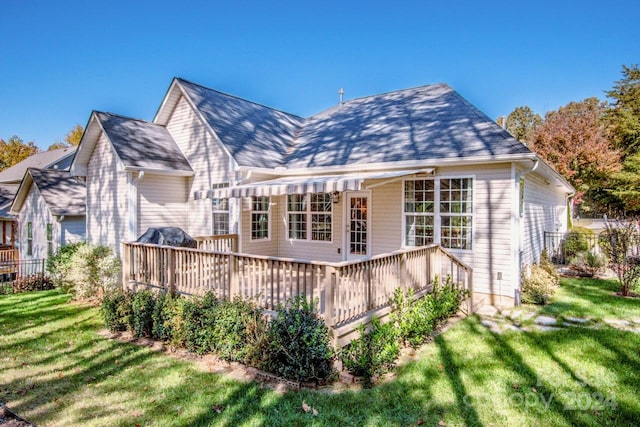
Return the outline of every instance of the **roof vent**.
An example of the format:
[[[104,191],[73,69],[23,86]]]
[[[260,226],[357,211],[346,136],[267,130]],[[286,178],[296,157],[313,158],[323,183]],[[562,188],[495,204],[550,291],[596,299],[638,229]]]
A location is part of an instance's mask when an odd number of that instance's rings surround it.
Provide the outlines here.
[[[342,88],[340,88],[338,92],[339,96],[339,105],[343,105],[344,104],[343,97],[344,93],[344,89]]]

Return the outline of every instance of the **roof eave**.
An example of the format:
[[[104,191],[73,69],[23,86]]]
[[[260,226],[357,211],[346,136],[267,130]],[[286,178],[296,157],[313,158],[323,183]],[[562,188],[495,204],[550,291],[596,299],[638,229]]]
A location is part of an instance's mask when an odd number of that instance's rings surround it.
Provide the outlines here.
[[[375,171],[389,169],[398,169],[427,167],[460,166],[478,164],[505,163],[529,160],[534,160],[538,157],[534,152],[523,153],[504,155],[482,156],[447,158],[437,158],[417,160],[388,162],[368,163],[361,163],[345,165],[289,168],[284,167],[270,168],[259,168],[247,166],[240,166],[236,169],[241,172],[249,171],[280,176],[289,176],[314,173],[352,172],[363,171]]]
[[[27,169],[14,198],[9,209],[9,213],[13,215],[18,215],[23,205],[27,195],[30,188],[33,183],[33,177],[31,176],[30,169]]]
[[[152,174],[156,174],[172,176],[184,176],[186,177],[195,175],[195,172],[192,170],[188,171],[182,170],[172,170],[156,168],[141,167],[135,166],[125,166],[124,169],[125,172],[142,172]]]

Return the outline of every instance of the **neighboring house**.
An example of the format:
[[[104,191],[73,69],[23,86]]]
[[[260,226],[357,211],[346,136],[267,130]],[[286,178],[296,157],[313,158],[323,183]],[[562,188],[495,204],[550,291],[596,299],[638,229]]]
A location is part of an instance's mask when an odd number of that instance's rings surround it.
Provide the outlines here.
[[[86,188],[83,181],[69,175],[68,171],[29,168],[26,173],[15,196],[11,208],[11,213],[18,217],[20,246],[20,259],[42,259],[52,254],[62,245],[85,240],[85,212]]]
[[[351,100],[306,119],[178,79],[174,79],[152,123],[94,111],[71,167],[71,174],[87,178],[87,240],[112,245],[118,250],[121,240],[134,240],[150,226],[170,225],[181,227],[194,236],[230,233],[239,234],[239,252],[320,261],[339,261],[365,258],[403,248],[438,243],[473,267],[475,293],[490,296],[491,302],[509,304],[520,285],[520,267],[538,260],[543,244],[543,232],[567,229],[567,200],[575,190],[539,157],[445,84],[430,85]]]
[[[0,246],[15,246],[15,238],[18,233],[16,219],[9,211],[15,195],[22,179],[25,175],[28,168],[50,169],[61,170],[68,170],[75,152],[75,147],[69,147],[37,153],[18,163],[0,172]]]

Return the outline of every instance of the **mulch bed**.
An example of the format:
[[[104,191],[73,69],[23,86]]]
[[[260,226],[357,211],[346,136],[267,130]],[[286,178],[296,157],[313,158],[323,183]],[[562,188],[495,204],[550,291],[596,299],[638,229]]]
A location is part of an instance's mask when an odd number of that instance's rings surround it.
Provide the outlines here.
[[[4,427],[35,427],[35,424],[29,422],[20,417],[8,409],[4,404],[0,403],[0,424]]]

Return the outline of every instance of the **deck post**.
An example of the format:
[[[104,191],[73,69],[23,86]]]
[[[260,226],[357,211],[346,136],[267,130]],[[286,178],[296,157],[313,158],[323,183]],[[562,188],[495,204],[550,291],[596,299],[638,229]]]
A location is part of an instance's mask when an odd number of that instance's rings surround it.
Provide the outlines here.
[[[331,266],[325,266],[324,269],[325,273],[324,278],[324,290],[325,294],[324,317],[325,324],[330,328],[334,325],[334,320],[333,315],[334,309],[335,291],[335,287],[336,275],[335,268]]]
[[[131,278],[131,264],[130,247],[124,241],[121,245],[121,252],[123,255],[122,281],[123,288],[128,288],[128,284]]]
[[[233,300],[236,295],[239,295],[239,281],[237,267],[238,267],[237,258],[234,252],[229,255],[229,276],[230,280],[229,287],[229,301]]]
[[[168,271],[167,272],[167,285],[168,291],[171,295],[175,295],[175,251],[170,247],[167,252]]]

